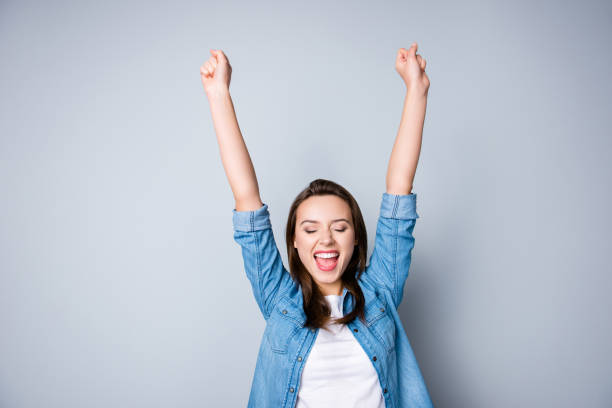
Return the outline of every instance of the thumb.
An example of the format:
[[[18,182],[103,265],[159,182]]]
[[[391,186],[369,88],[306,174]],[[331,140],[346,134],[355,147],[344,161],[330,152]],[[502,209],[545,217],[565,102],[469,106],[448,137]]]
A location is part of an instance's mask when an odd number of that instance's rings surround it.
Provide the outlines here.
[[[408,56],[412,58],[416,58],[416,54],[418,46],[416,42],[413,42],[408,50]]]
[[[218,60],[226,60],[225,56],[221,50],[215,50],[211,49],[210,51],[214,56],[218,58]]]

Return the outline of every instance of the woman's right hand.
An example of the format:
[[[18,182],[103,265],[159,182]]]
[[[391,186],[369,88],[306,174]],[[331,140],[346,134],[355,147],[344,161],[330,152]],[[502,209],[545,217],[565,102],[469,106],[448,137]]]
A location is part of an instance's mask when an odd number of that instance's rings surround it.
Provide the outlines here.
[[[201,78],[204,89],[207,95],[209,95],[213,92],[219,90],[229,89],[232,69],[226,56],[221,50],[211,50],[210,51],[212,55],[200,68]]]

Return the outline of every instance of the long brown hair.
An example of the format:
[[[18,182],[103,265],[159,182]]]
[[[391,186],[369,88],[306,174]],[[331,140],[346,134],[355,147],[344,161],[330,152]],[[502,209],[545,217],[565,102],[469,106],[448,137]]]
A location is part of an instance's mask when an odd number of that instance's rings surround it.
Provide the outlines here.
[[[290,274],[302,287],[304,311],[307,317],[304,325],[313,328],[323,328],[330,320],[331,310],[318,286],[300,259],[297,249],[293,246],[294,241],[298,206],[309,197],[320,195],[336,195],[345,201],[351,209],[352,217],[357,243],[349,263],[341,277],[343,285],[354,298],[354,306],[352,311],[341,318],[334,320],[340,324],[346,324],[358,317],[365,323],[365,301],[363,293],[357,281],[365,269],[367,254],[367,230],[359,207],[353,196],[342,186],[332,181],[318,178],[314,180],[302,191],[296,197],[290,208],[286,230],[286,241]]]

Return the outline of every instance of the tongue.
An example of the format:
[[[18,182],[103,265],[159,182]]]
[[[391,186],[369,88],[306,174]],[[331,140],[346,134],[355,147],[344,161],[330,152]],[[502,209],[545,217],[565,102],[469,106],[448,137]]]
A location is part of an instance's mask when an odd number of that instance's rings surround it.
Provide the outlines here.
[[[324,258],[316,257],[317,263],[322,266],[326,267],[330,267],[336,264],[338,258],[337,257],[329,258]]]

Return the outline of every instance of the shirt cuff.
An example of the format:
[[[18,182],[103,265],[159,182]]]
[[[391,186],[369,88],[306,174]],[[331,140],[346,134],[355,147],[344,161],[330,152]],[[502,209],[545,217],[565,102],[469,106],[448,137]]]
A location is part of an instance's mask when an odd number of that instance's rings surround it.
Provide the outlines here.
[[[395,195],[384,192],[382,198],[380,209],[380,215],[385,218],[402,219],[413,219],[420,218],[416,211],[416,201],[417,195],[413,193],[405,195]]]
[[[262,207],[256,210],[248,211],[237,211],[235,208],[232,210],[233,214],[232,218],[233,222],[233,227],[235,231],[252,232],[258,230],[262,230],[267,228],[271,228],[271,225],[268,207],[267,203],[263,203]]]

